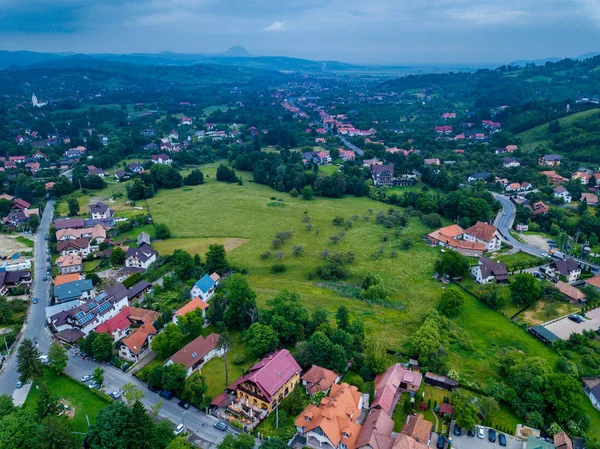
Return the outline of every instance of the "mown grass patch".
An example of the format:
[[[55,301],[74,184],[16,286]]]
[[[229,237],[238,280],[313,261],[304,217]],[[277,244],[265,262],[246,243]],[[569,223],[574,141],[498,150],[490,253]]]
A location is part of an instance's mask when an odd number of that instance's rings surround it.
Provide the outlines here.
[[[34,246],[34,241],[30,239],[23,236],[18,236],[14,238],[16,239],[15,240],[30,248],[33,248]]]

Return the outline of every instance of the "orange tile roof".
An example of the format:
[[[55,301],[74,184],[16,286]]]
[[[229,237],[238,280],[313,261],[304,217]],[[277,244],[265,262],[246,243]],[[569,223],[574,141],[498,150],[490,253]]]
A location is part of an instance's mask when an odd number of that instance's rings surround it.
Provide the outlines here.
[[[600,289],[600,276],[597,275],[593,277],[588,279],[585,279],[584,281],[585,283],[593,286]]]
[[[477,223],[471,227],[466,230],[465,233],[473,236],[478,239],[489,242],[493,239],[496,232],[497,228],[484,222],[477,221]]]
[[[176,316],[183,316],[192,311],[198,309],[204,310],[208,308],[209,304],[202,301],[199,297],[195,297],[190,301],[183,306],[178,310],[175,313]]]
[[[361,413],[358,407],[360,402],[361,394],[355,386],[351,386],[346,383],[339,384],[341,385],[334,384],[328,397],[323,398],[318,407],[312,404],[308,405],[304,411],[299,415],[295,422],[297,427],[303,427],[307,432],[320,428],[323,433],[331,442],[336,448],[341,441],[348,449],[355,449],[357,440],[362,430],[362,426],[356,422]]]
[[[400,432],[397,437],[392,448],[393,449],[430,449],[427,445],[418,442],[412,438]]]
[[[54,281],[54,285],[55,287],[66,283],[71,282],[77,281],[81,279],[81,275],[78,273],[71,273],[69,274],[59,275],[55,277]]]
[[[146,309],[135,307],[130,307],[123,308],[129,310],[129,318],[134,321],[142,321],[144,324],[147,323],[153,324],[160,316],[161,314],[158,312]]]
[[[142,348],[145,342],[149,335],[156,335],[157,332],[153,325],[149,323],[146,323],[143,325],[133,333],[125,339],[124,338],[123,342],[130,350],[134,354],[138,354]]]
[[[429,441],[432,429],[432,423],[424,419],[423,415],[417,414],[408,417],[407,421],[402,430],[402,433],[414,439],[418,442],[422,444],[427,445],[428,441]]]
[[[586,298],[585,294],[576,288],[568,284],[561,281],[559,281],[554,285],[559,291],[569,298],[579,300]]]
[[[307,389],[310,395],[320,391],[327,391],[335,382],[339,375],[333,371],[314,365],[301,377],[301,380],[308,382]]]

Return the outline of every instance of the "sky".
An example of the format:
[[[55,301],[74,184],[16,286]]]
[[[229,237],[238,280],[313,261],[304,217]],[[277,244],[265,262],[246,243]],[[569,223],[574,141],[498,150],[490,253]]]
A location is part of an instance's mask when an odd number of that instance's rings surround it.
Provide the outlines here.
[[[46,52],[107,53],[154,53],[164,51],[188,53],[219,53],[234,45],[241,45],[254,55],[277,55],[320,60],[335,60],[353,63],[398,65],[425,64],[502,64],[517,60],[553,57],[575,57],[590,52],[600,51],[600,0],[256,0],[0,0],[0,50],[26,50]]]

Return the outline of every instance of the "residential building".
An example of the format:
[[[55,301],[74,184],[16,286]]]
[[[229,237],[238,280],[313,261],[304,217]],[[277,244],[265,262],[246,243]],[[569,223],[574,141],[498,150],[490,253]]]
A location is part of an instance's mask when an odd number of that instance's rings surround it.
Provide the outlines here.
[[[370,411],[365,420],[363,426],[356,443],[356,449],[393,449],[395,439],[391,436],[394,428],[394,422],[390,416],[381,409],[375,409]]]
[[[157,155],[152,155],[151,158],[151,162],[155,164],[166,165],[170,165],[172,164],[172,160],[170,156],[166,154],[159,154]]]
[[[552,170],[550,171],[542,171],[541,174],[547,177],[550,183],[554,185],[558,185],[563,184],[568,182],[568,179],[563,177],[560,175],[555,172],[557,171]]]
[[[204,302],[200,297],[195,297],[179,309],[175,311],[172,320],[174,324],[177,324],[179,318],[195,310],[200,309],[204,318],[206,317],[206,310],[209,306],[207,302]]]
[[[441,164],[440,160],[437,158],[431,158],[427,159],[424,159],[424,165],[427,166],[435,165],[436,166],[440,166]]]
[[[131,324],[130,320],[128,319],[129,313],[129,309],[125,306],[118,314],[102,323],[95,328],[93,332],[100,333],[106,333],[112,336],[114,342],[117,342],[129,335]]]
[[[356,449],[359,436],[363,427],[357,423],[362,407],[362,395],[355,386],[351,386],[346,383],[338,385],[332,385],[329,396],[323,398],[318,407],[310,403],[295,421],[298,433],[306,438],[306,446],[313,448],[320,448],[324,447],[342,449]]]
[[[556,289],[560,291],[565,296],[566,300],[574,304],[582,304],[587,302],[585,294],[576,288],[570,285],[559,280],[555,285]]]
[[[481,181],[485,183],[490,176],[490,172],[478,172],[468,177],[468,182],[472,182]]]
[[[355,160],[355,152],[351,150],[340,149],[339,151],[340,157],[343,161]]]
[[[564,186],[559,186],[554,189],[554,197],[557,198],[561,198],[563,199],[565,203],[570,203],[572,200],[571,194],[569,192]]]
[[[84,238],[88,238],[94,240],[98,243],[102,243],[107,239],[107,235],[106,230],[101,224],[97,224],[90,228],[82,228],[76,229],[70,228],[57,230],[55,235],[57,241],[74,240]]]
[[[523,449],[555,449],[553,444],[546,441],[542,439],[531,436],[529,436],[523,446]]]
[[[54,221],[54,226],[56,230],[66,229],[70,228],[74,229],[85,228],[85,220],[82,218],[69,218],[67,219],[58,219]]]
[[[580,180],[581,185],[586,185],[590,182],[589,181],[594,174],[593,172],[586,170],[584,170],[580,169],[572,174],[571,177],[572,180]]]
[[[131,175],[127,172],[123,170],[118,170],[116,171],[115,172],[114,177],[116,181],[121,182],[130,179]]]
[[[93,165],[91,165],[87,167],[87,175],[94,175],[104,178],[105,174],[105,172],[104,170]]]
[[[494,251],[501,248],[501,238],[500,234],[495,226],[479,221],[476,224],[464,231],[463,237],[464,241],[485,243],[485,251]]]
[[[288,350],[282,349],[265,357],[249,369],[249,371],[237,380],[228,389],[234,392],[238,400],[265,410],[269,413],[286,397],[291,393],[294,388],[300,381],[301,368]]]
[[[424,419],[424,416],[420,414],[410,415],[407,418],[401,433],[413,439],[419,443],[429,446],[431,439],[432,423]]]
[[[114,211],[111,210],[109,206],[100,201],[98,201],[94,204],[89,205],[90,213],[90,219],[106,219],[110,218],[114,216]]]
[[[594,194],[590,193],[582,193],[581,196],[580,200],[581,202],[585,202],[588,206],[594,206],[594,207],[598,205],[598,196]]]
[[[125,266],[132,268],[139,268],[145,270],[147,270],[150,265],[156,261],[157,251],[152,248],[149,244],[143,243],[140,247],[136,248],[129,248],[126,253]]]
[[[501,263],[495,262],[486,257],[481,257],[478,262],[478,265],[472,267],[471,272],[476,281],[480,284],[485,284],[495,282],[493,281],[506,283],[508,279],[508,272],[505,264]]]
[[[516,183],[511,183],[506,186],[505,189],[506,192],[517,192],[521,191],[521,185],[522,184],[514,182]]]
[[[68,273],[70,274],[65,274],[57,275],[54,279],[54,285],[55,287],[66,283],[71,282],[77,281],[83,279],[83,276],[79,273]]]
[[[507,145],[505,148],[507,153],[511,153],[519,149],[517,145]]]
[[[562,275],[565,278],[567,283],[571,284],[579,280],[581,273],[581,268],[576,260],[570,257],[565,260],[556,260],[551,263],[546,269],[546,273],[551,276],[557,278]]]
[[[328,392],[332,385],[338,383],[342,376],[330,370],[314,365],[305,373],[301,377],[302,384],[305,388],[307,393],[311,396],[318,392]]]
[[[504,168],[511,168],[518,167],[521,165],[520,164],[516,159],[509,157],[506,157],[502,158],[502,163]]]
[[[553,438],[554,439],[554,443],[555,449],[573,449],[573,444],[571,440],[567,434],[563,431],[560,432],[555,434]]]
[[[3,296],[7,294],[13,289],[19,287],[23,287],[29,290],[32,282],[31,271],[17,270],[15,271],[0,271],[0,296]]]
[[[394,165],[372,165],[371,168],[371,173],[374,186],[394,186]]]
[[[119,348],[119,357],[133,362],[137,362],[151,352],[150,345],[153,338],[157,335],[157,331],[151,323],[145,323],[133,332],[126,338],[123,341]]]
[[[592,404],[596,409],[600,410],[600,376],[595,378],[583,378],[584,391],[592,403]]]
[[[154,324],[158,320],[162,313],[146,309],[135,307],[130,306],[126,308],[129,309],[129,314],[128,318],[134,326],[141,326],[145,324]],[[131,296],[128,295],[128,300],[131,301]]]
[[[374,382],[375,392],[370,409],[380,408],[384,410],[390,417],[395,408],[400,395],[404,392],[414,395],[420,388],[422,377],[420,373],[405,369],[400,363],[390,366],[384,373],[377,375]]]
[[[190,291],[190,297],[192,298],[199,297],[202,301],[207,302],[211,299],[215,291],[218,284],[207,274],[206,274],[195,283]]]
[[[465,231],[459,225],[452,225],[440,229],[429,234],[427,237],[432,245],[437,245],[454,250],[466,256],[481,257],[485,249],[485,243],[468,241],[462,239]]]
[[[546,155],[540,156],[540,157],[538,161],[538,165],[552,167],[556,166],[560,166],[562,158],[562,156],[555,154],[551,154],[553,155]]]
[[[533,204],[533,213],[534,215],[543,214],[547,214],[548,212],[548,208],[543,201],[539,201]]]
[[[213,358],[224,355],[224,350],[216,348],[220,335],[212,333],[207,337],[200,336],[185,346],[169,358],[165,363],[166,366],[175,363],[183,364],[186,369],[187,378],[195,371],[202,368],[203,365]]]
[[[586,285],[594,287],[599,290],[600,290],[600,276],[596,275],[591,278],[585,279],[584,282]]]
[[[91,280],[84,279],[84,280],[73,281],[59,285],[54,287],[54,293],[53,295],[56,302],[59,303],[76,300],[82,300],[86,301],[90,299],[94,296],[94,288]]]
[[[129,164],[128,167],[131,172],[138,174],[142,173],[144,170],[144,168],[139,164],[134,162]]]
[[[78,273],[83,272],[83,261],[82,257],[76,254],[69,254],[62,256],[62,255],[55,261],[58,267],[61,274]]]
[[[91,253],[92,251],[96,251],[99,249],[98,245],[91,245],[91,238],[78,238],[74,239],[58,241],[56,247],[57,251],[63,256],[71,254],[78,255],[84,257]]]

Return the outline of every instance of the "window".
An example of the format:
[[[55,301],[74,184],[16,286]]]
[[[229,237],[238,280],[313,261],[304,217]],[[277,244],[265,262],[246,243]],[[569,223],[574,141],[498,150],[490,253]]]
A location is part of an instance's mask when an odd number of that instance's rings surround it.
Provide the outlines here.
[[[344,438],[348,439],[349,437],[349,435],[347,433],[343,432],[342,434],[343,438]]]

